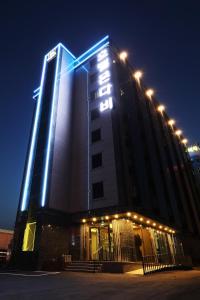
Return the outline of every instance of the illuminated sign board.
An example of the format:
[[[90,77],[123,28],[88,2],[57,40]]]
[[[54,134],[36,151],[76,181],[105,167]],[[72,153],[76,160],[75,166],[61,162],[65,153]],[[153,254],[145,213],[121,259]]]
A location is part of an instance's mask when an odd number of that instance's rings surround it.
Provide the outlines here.
[[[200,152],[200,147],[197,145],[192,145],[192,146],[187,148],[187,151],[190,153]]]
[[[56,55],[56,48],[52,49],[47,55],[47,60],[48,62],[53,59]]]
[[[97,60],[98,64],[97,63],[97,68],[99,72],[98,77],[98,86],[99,84],[98,91],[98,96],[101,100],[99,109],[102,112],[106,110],[114,108],[113,107],[112,89],[112,85],[110,81],[111,80],[110,63],[109,57],[108,48],[106,48],[99,52],[97,56]]]

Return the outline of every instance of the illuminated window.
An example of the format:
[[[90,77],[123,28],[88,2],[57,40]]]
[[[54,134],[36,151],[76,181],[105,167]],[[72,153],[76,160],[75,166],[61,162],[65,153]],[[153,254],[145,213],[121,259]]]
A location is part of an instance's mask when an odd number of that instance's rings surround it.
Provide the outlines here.
[[[92,131],[91,136],[92,143],[93,143],[97,142],[101,140],[101,129],[97,129],[97,130]]]
[[[34,249],[35,236],[36,226],[36,222],[32,222],[34,223],[27,223],[26,226],[24,233],[24,237],[23,242],[22,251],[33,251]]]
[[[92,155],[92,168],[94,169],[99,167],[102,166],[102,153],[97,153],[99,154]]]
[[[100,198],[104,196],[104,193],[103,182],[96,182],[98,183],[93,183],[92,186],[93,199],[95,199]]]
[[[92,121],[100,117],[100,112],[98,108],[91,110],[91,121]]]

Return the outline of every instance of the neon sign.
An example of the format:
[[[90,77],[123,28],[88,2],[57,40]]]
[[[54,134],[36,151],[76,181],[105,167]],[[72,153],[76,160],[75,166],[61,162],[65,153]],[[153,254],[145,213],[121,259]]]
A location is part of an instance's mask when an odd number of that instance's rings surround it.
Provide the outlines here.
[[[112,85],[110,81],[111,79],[111,73],[109,69],[110,65],[108,49],[104,48],[97,56],[97,60],[98,64],[97,63],[97,68],[99,72],[98,79],[99,88],[98,89],[98,96],[103,99],[100,103],[100,107],[99,108],[101,112],[113,108],[113,100],[111,95],[112,91]]]
[[[52,49],[47,55],[47,62],[48,62],[53,59],[56,55],[56,48]]]

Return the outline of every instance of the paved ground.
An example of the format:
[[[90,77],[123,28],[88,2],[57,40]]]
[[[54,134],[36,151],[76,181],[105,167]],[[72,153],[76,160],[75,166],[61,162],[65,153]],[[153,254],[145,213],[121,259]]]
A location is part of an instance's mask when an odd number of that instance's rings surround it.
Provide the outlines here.
[[[192,271],[180,271],[166,272],[145,276],[139,276],[131,274],[108,274],[98,273],[94,274],[86,273],[65,273],[25,272],[27,273],[18,272],[14,274],[4,274],[0,273],[0,300],[56,300],[66,300],[71,299],[75,300],[79,299],[83,300],[87,299],[98,300],[112,299],[119,300],[127,300],[131,299],[144,300],[150,299],[155,300],[195,300],[200,299],[200,270],[194,270]]]

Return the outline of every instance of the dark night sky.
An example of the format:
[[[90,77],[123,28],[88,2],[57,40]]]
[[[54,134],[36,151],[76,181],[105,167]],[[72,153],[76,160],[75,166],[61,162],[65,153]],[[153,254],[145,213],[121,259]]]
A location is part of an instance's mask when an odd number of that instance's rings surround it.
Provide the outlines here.
[[[69,1],[59,0],[11,1],[7,0],[1,2],[0,14],[1,49],[0,64],[0,155],[0,228],[12,228],[14,224],[20,189],[33,109],[32,91],[39,85],[41,70],[41,66],[44,54],[60,41],[64,44],[76,55],[80,54],[104,36],[109,33],[117,46],[129,52],[129,58],[134,66],[143,70],[146,85],[154,88],[158,99],[166,105],[169,115],[176,119],[177,123],[191,142],[200,141],[200,135],[198,125],[200,104],[199,100],[200,64],[200,4],[198,0],[192,0],[188,1],[174,0],[151,1],[147,0],[99,1]]]

